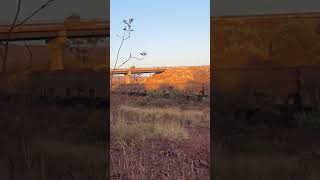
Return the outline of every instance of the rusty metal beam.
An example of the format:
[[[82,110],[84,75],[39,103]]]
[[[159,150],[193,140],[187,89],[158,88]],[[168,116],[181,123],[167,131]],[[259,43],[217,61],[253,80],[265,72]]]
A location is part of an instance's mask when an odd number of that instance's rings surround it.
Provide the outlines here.
[[[131,72],[131,74],[149,73],[161,73],[168,69],[169,68],[137,68],[133,69],[118,69],[114,71],[114,74],[129,74],[127,73]]]
[[[35,40],[44,40],[53,39],[58,36],[58,33],[62,31],[66,31],[68,39],[77,38],[103,37],[110,37],[110,25],[109,21],[79,21],[77,22],[51,23],[43,23],[27,24],[17,27],[11,34],[10,40],[8,37],[8,32],[10,28],[10,25],[0,25],[0,41],[14,41]]]

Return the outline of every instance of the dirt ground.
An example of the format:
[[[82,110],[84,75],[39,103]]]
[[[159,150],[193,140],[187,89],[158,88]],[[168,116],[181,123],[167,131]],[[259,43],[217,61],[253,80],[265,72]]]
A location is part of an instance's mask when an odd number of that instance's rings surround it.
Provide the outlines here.
[[[163,137],[161,135],[146,139],[141,143],[127,143],[118,139],[116,133],[111,133],[111,142],[110,146],[111,156],[111,179],[210,179],[210,126],[208,121],[207,124],[201,127],[186,127],[185,129],[189,137],[172,139]],[[128,106],[136,108],[135,110],[145,109],[157,107],[157,105],[150,105],[147,107],[137,107],[135,102],[144,97],[133,97],[114,95],[111,99],[111,115],[115,112],[120,111],[122,105]],[[170,108],[177,108],[178,105],[172,103],[171,107],[162,107],[162,109],[151,110],[158,114],[158,120],[156,117],[155,120],[163,121],[160,117],[163,109]],[[209,105],[203,105],[201,106],[194,106],[193,109],[199,109],[199,111],[208,113]],[[128,116],[124,115],[126,119],[134,116],[134,119],[139,119],[139,116],[135,116],[135,112],[128,112]],[[179,107],[187,110],[182,112],[188,112],[189,106]],[[170,113],[169,111],[166,118],[170,119]],[[146,117],[145,121],[150,121]],[[111,124],[111,132],[113,127]],[[181,118],[183,122],[185,119]]]

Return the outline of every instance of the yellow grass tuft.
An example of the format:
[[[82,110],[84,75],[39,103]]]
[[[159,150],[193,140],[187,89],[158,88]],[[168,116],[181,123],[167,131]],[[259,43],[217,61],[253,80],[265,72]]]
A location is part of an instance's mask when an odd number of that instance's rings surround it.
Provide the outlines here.
[[[125,119],[133,119],[136,121],[140,121],[148,123],[152,122],[163,123],[168,123],[173,122],[181,124],[182,126],[199,127],[208,127],[209,129],[209,123],[210,119],[209,114],[201,111],[191,110],[182,110],[178,108],[144,108],[128,106],[120,106],[119,111],[120,115]]]
[[[209,128],[209,113],[200,111],[192,110],[182,110],[178,108],[145,108],[122,105],[113,113],[111,120],[111,128],[114,134],[119,141],[123,141],[127,143],[139,143],[147,139],[157,138],[155,137],[163,138],[171,140],[182,139],[188,139],[188,127],[200,127]]]
[[[155,134],[160,136],[163,137],[167,138],[171,140],[180,139],[186,139],[188,138],[188,134],[187,130],[180,125],[180,124],[173,122],[165,124],[156,123],[154,127],[155,129]]]
[[[150,129],[149,125],[145,123],[141,123],[129,124],[126,122],[122,120],[117,122],[116,122],[114,126],[112,126],[112,129],[117,138],[120,142],[133,143],[138,144],[147,138],[148,138],[148,134],[144,133],[149,129]]]

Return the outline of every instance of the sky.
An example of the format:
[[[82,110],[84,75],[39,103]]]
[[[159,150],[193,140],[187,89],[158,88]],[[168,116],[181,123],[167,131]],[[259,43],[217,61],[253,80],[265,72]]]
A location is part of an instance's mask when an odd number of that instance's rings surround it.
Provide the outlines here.
[[[52,5],[48,7],[35,16],[32,20],[43,21],[49,21],[62,20],[66,17],[70,16],[73,12],[79,14],[82,18],[87,19],[105,19],[109,17],[110,8],[109,7],[109,0],[55,0]],[[18,2],[18,0],[1,0],[0,11],[0,22],[10,22],[13,20]],[[45,0],[22,0],[22,7],[20,19],[26,17],[45,2]]]
[[[133,66],[140,67],[171,66],[210,65],[210,0],[160,0],[156,1],[146,0],[111,0],[110,5],[111,9],[110,14],[111,33],[110,42],[111,59],[110,64],[113,68],[115,62],[117,50],[119,47],[121,39],[116,36],[122,34],[123,24],[123,19],[134,18],[132,27],[134,30],[130,39],[126,41],[120,53],[120,58],[127,58],[131,52],[134,57],[141,52],[146,51],[148,55],[142,60],[131,60],[125,67],[129,67]],[[124,60],[120,59],[121,63]]]
[[[211,15],[232,15],[255,14],[275,13],[298,12],[320,12],[319,0],[211,0]],[[80,14],[84,17],[90,19],[98,18],[99,19],[104,18],[109,16],[109,0],[55,0],[54,4],[34,18],[37,19],[62,19],[67,16],[68,16],[73,12]],[[1,0],[0,11],[0,21],[7,21],[13,18],[16,5],[19,0]],[[45,0],[23,0],[22,6],[23,8],[22,12],[24,17],[34,9],[42,4]],[[181,1],[183,0],[172,0],[180,5],[181,9],[189,4],[192,0]],[[113,1],[124,6],[129,0],[112,0]],[[150,0],[150,3],[164,2],[163,5],[171,1],[163,0]],[[194,2],[192,3],[205,3],[209,4],[208,0],[193,0]],[[131,0],[139,4],[143,4],[147,0]],[[139,8],[150,8],[144,5],[143,6],[139,6]],[[196,8],[192,9],[187,9],[193,11],[198,9]],[[161,11],[166,13],[166,8]],[[184,2],[187,5],[183,5]]]
[[[55,0],[52,4],[41,11],[33,17],[26,23],[39,22],[63,22],[65,18],[73,14],[74,13],[80,15],[81,19],[96,20],[102,20],[109,19],[110,13],[110,0]],[[18,0],[1,0],[0,11],[0,24],[7,24],[12,23],[13,19],[15,15],[18,3]],[[22,20],[27,17],[33,12],[46,2],[46,0],[22,0],[21,9],[19,16],[19,20]],[[43,41],[28,41],[29,44],[43,44]]]

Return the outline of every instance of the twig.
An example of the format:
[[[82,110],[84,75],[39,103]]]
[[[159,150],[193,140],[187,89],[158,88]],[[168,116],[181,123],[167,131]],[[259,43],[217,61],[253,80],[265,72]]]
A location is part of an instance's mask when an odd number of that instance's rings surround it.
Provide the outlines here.
[[[110,151],[110,157],[113,168],[115,171],[117,177],[118,175],[117,168],[116,167],[113,160],[112,154]]]
[[[32,51],[30,47],[26,42],[25,40],[24,43],[24,44],[29,54],[29,63],[27,67],[27,70],[30,70],[32,66],[33,55]]]
[[[131,55],[131,52],[129,58],[125,59],[126,60],[115,69],[118,69],[124,65],[128,62],[129,62],[130,58],[131,59],[143,60],[143,58],[138,58],[134,56]]]
[[[19,0],[17,10],[13,21],[8,32],[7,40],[5,43],[5,48],[3,57],[2,72],[6,72],[6,65],[8,57],[9,47],[9,42],[11,38],[11,35],[14,30],[15,29],[20,26],[24,24],[30,19],[38,13],[43,9],[50,5],[50,3],[54,2],[56,0],[47,0],[45,4],[44,4],[33,12],[32,14],[27,17],[19,23],[17,23],[18,18],[21,10],[21,6],[22,0]]]
[[[130,59],[142,60],[142,58],[139,58],[131,55],[131,52],[129,58],[125,59],[125,61],[118,66],[119,61],[120,53],[125,41],[131,38],[131,32],[134,31],[131,27],[131,23],[132,23],[134,19],[130,18],[128,19],[130,20],[123,20],[124,24],[123,32],[122,36],[118,35],[115,35],[121,39],[121,42],[117,51],[116,59],[115,62],[114,67],[111,72],[111,76],[110,81],[111,81],[111,85],[112,87],[113,76],[114,72],[125,64],[129,62]],[[143,56],[147,55],[146,54],[145,52],[143,53],[139,53]]]
[[[6,65],[8,56],[9,48],[9,41],[11,37],[11,34],[15,27],[15,25],[18,19],[20,13],[22,0],[19,0],[18,2],[18,6],[16,11],[14,19],[12,23],[8,32],[8,36],[7,34],[8,39],[5,44],[5,46],[3,58],[2,71],[5,72],[6,72]]]
[[[27,17],[22,21],[13,27],[16,28],[24,24],[30,19],[42,10],[46,8],[46,7],[50,5],[50,3],[54,2],[56,0],[47,0],[45,4],[44,4],[33,12],[30,16]]]

